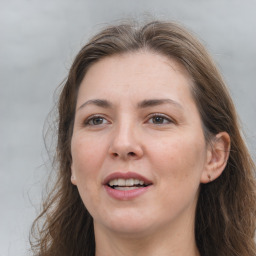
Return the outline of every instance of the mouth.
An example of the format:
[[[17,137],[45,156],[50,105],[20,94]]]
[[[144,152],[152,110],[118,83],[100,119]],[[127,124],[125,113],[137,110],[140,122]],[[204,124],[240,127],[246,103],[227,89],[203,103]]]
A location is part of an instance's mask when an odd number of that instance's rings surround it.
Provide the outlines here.
[[[111,179],[107,184],[110,188],[118,190],[125,191],[142,188],[151,185],[146,183],[142,180],[133,178],[126,179],[122,178],[117,178],[119,179]]]
[[[102,184],[114,190],[125,191],[140,189],[145,188],[152,185],[153,184],[151,181],[139,174],[131,172],[124,173],[120,172],[116,172],[118,173],[113,173],[106,177],[106,178]]]

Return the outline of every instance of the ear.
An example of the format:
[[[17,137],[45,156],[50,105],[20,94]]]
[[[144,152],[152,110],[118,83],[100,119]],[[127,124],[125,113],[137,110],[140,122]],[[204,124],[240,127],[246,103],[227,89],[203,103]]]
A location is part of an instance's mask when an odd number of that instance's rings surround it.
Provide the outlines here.
[[[71,182],[73,185],[77,185],[75,173],[73,169],[73,162],[71,165]]]
[[[226,132],[221,132],[216,135],[211,141],[208,146],[207,151],[206,162],[204,170],[201,177],[201,183],[207,183],[212,181],[218,178],[222,173],[226,166],[229,155],[230,147],[230,137],[228,133]]]

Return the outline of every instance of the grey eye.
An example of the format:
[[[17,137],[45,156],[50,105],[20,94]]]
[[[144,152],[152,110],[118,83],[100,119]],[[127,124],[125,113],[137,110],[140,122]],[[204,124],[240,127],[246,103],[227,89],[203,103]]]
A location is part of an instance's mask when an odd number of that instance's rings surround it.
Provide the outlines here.
[[[152,122],[155,124],[162,124],[165,120],[165,118],[160,116],[156,116],[152,118]]]
[[[107,120],[104,118],[100,116],[95,116],[90,118],[89,117],[89,121],[88,119],[85,124],[88,125],[95,126],[107,123]]]
[[[95,117],[97,118],[94,118],[90,121],[94,124],[92,125],[99,125],[103,123],[103,118],[99,117]]]
[[[159,125],[163,124],[167,124],[172,122],[171,120],[164,116],[160,115],[156,115],[152,117],[149,119],[149,121],[150,123]]]

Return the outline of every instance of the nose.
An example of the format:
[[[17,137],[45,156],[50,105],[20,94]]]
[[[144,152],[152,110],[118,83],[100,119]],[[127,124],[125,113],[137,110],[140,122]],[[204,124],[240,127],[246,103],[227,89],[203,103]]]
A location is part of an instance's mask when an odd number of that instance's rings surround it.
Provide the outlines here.
[[[143,155],[143,149],[141,143],[141,138],[139,138],[139,136],[138,131],[134,128],[136,127],[132,125],[127,122],[123,124],[118,126],[113,132],[112,140],[110,144],[109,151],[111,157],[115,159],[130,160],[134,159],[132,160],[140,159]]]

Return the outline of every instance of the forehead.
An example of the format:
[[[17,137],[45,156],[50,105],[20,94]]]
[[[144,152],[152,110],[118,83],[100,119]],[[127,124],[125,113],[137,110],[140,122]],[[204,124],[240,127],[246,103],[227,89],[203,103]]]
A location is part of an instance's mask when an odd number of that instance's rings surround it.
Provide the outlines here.
[[[168,96],[181,102],[191,98],[191,86],[193,85],[192,80],[184,67],[180,63],[175,60],[156,53],[145,51],[138,51],[140,52],[135,52],[116,55],[104,58],[91,66],[87,72],[80,86],[78,97],[78,102],[81,100],[87,100],[93,98],[110,98],[113,100],[117,99],[142,100],[142,98],[153,98]]]

